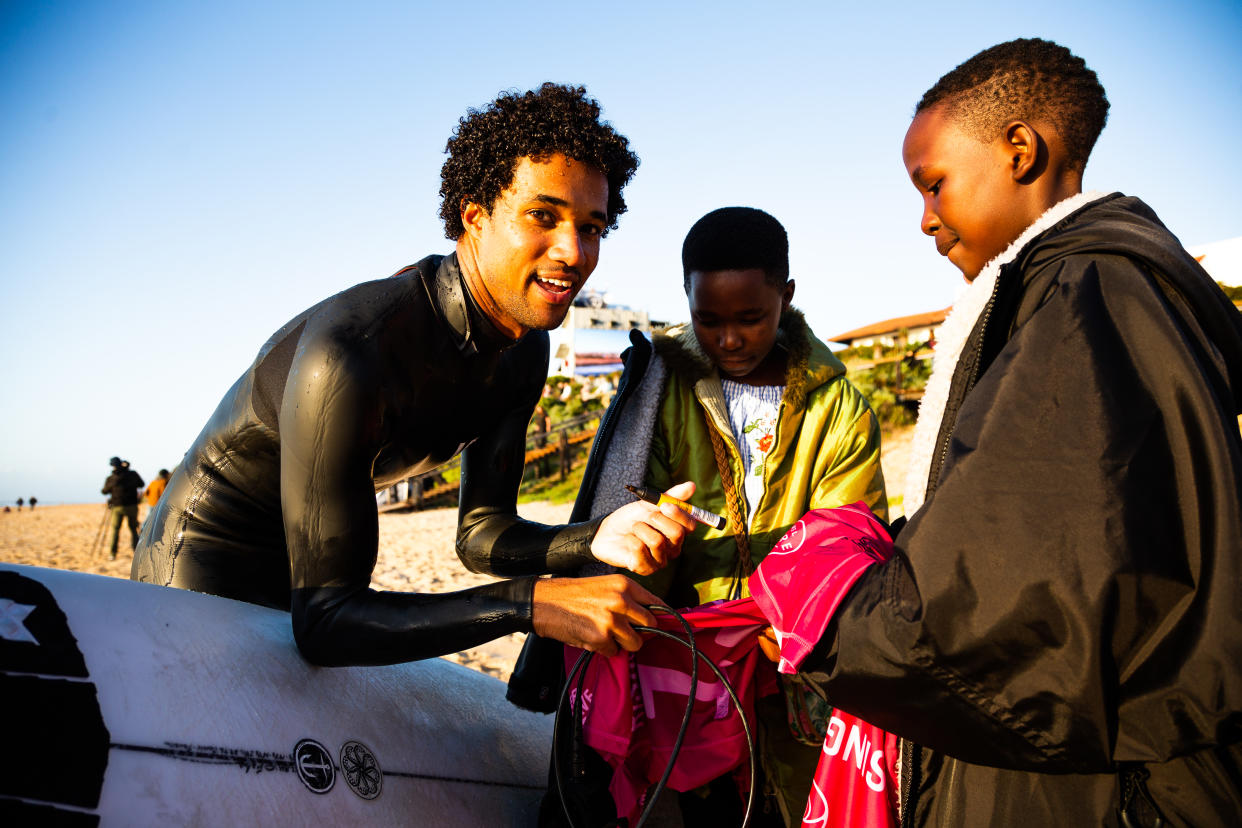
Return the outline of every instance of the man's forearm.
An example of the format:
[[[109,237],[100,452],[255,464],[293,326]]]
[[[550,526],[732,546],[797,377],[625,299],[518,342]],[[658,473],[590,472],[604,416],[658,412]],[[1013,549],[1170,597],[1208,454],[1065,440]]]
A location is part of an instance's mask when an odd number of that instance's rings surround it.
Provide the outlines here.
[[[305,659],[322,666],[371,665],[400,663],[461,651],[513,632],[531,632],[534,578],[502,581],[456,592],[437,594],[389,592],[350,588],[306,588],[293,590],[291,610],[295,639]]]
[[[552,526],[530,522],[511,514],[467,514],[462,515],[456,539],[457,552],[464,565],[472,571],[504,577],[545,574],[571,574],[595,559],[591,552],[591,543],[599,527],[600,519],[582,523]]]

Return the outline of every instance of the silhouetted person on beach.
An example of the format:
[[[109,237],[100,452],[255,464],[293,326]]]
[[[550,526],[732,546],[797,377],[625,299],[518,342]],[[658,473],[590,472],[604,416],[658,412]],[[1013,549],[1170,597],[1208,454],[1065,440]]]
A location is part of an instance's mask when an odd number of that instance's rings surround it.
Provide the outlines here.
[[[29,505],[32,512],[37,503],[37,498],[32,495],[29,499]]]
[[[23,498],[19,497],[16,501],[17,509],[20,512],[25,502]]]
[[[113,456],[110,461],[113,470],[104,483],[101,493],[109,495],[111,541],[110,550],[110,559],[115,560],[117,556],[119,535],[122,521],[127,521],[131,536],[131,548],[137,550],[139,529],[138,518],[139,493],[145,484],[140,475],[129,467],[129,463]]]

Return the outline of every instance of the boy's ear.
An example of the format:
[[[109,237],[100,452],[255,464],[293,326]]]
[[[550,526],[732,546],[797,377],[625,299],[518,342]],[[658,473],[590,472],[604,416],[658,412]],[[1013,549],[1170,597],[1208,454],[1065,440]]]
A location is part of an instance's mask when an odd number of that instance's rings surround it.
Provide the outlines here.
[[[787,280],[783,290],[781,311],[783,312],[789,309],[795,290],[795,280],[791,278]]]
[[[1014,121],[1007,125],[1004,131],[1004,138],[1010,158],[1011,177],[1016,181],[1022,181],[1033,174],[1037,175],[1042,170],[1041,159],[1041,146],[1043,139],[1035,128],[1025,121]]]

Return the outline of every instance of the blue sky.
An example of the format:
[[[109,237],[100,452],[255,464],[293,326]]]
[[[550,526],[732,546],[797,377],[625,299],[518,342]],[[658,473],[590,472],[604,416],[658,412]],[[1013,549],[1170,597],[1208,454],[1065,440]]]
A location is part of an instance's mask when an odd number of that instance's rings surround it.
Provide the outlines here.
[[[607,238],[591,285],[665,320],[685,317],[678,253],[684,233],[698,216],[721,205],[746,204],[772,211],[789,229],[797,303],[822,337],[880,319],[950,305],[961,278],[918,231],[919,201],[900,164],[900,143],[916,100],[939,76],[982,48],[1017,36],[1042,36],[1068,45],[1098,72],[1112,102],[1110,121],[1087,168],[1086,187],[1141,195],[1188,246],[1242,236],[1242,181],[1233,155],[1242,127],[1242,7],[1235,2],[986,4],[656,3],[556,6],[494,3],[10,2],[0,3],[0,347],[7,387],[0,409],[0,503],[35,494],[45,503],[96,501],[110,455],[126,456],[146,478],[177,463],[220,398],[271,332],[303,308],[354,283],[388,275],[429,253],[450,251],[436,214],[444,143],[466,108],[485,105],[501,89],[533,87],[545,79],[585,84],[642,159],[620,228]]]

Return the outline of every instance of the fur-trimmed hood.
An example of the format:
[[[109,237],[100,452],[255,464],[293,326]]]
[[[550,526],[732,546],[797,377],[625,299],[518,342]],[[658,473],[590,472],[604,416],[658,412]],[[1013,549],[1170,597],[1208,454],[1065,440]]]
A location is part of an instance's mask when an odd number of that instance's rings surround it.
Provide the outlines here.
[[[783,401],[785,405],[795,409],[803,409],[808,394],[825,383],[845,373],[845,366],[824,343],[814,336],[801,311],[791,307],[781,315],[776,343],[788,351],[785,386]],[[685,378],[693,384],[719,373],[696,338],[692,325],[688,321],[653,335],[654,350],[667,364],[668,370]]]
[[[907,516],[913,515],[925,501],[929,475],[954,373],[967,341],[980,316],[992,299],[1000,269],[1013,260],[1038,236],[1078,210],[1105,197],[1103,192],[1088,191],[1074,195],[1051,207],[1022,232],[1007,248],[987,263],[977,276],[964,287],[937,334],[937,345],[933,360],[932,374],[926,384],[911,445],[909,464],[906,474],[904,494],[904,511]]]

